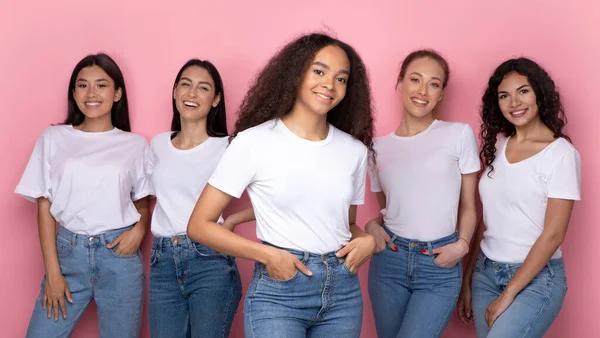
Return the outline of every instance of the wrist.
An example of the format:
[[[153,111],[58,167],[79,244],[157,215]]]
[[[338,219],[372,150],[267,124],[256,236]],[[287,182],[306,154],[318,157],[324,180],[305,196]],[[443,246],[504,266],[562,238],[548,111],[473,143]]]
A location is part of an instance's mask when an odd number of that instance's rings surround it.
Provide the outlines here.
[[[269,265],[269,264],[273,258],[274,257],[276,256],[276,251],[277,249],[271,246],[263,244],[261,250],[257,259],[255,260],[265,265]]]
[[[506,288],[501,292],[506,296],[514,299],[518,293],[519,291],[515,288],[509,283],[510,284],[506,286]]]

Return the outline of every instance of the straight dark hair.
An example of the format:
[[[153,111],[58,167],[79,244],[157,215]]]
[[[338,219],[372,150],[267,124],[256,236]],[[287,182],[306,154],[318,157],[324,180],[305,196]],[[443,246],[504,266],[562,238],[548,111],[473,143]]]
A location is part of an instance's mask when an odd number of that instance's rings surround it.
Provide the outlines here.
[[[220,95],[220,100],[216,107],[211,107],[211,108],[207,116],[206,127],[207,134],[211,137],[224,137],[228,136],[226,121],[226,114],[225,97],[222,79],[216,67],[210,62],[206,60],[192,59],[185,63],[178,73],[173,86],[173,91],[176,88],[181,78],[184,71],[191,66],[196,66],[204,69],[209,73],[213,80],[215,87],[215,95]],[[171,91],[173,115],[171,126],[171,131],[176,132],[181,131],[181,117],[176,105],[176,101]]]
[[[111,121],[114,127],[129,132],[131,131],[129,117],[127,95],[123,76],[119,67],[113,59],[106,54],[101,53],[86,56],[76,65],[73,71],[69,82],[68,93],[68,114],[64,122],[66,124],[77,126],[84,122],[85,116],[78,107],[74,97],[74,92],[77,78],[81,70],[88,67],[95,66],[101,67],[113,81],[115,85],[115,90],[121,89],[122,93],[120,100],[118,102],[114,102],[111,111]]]

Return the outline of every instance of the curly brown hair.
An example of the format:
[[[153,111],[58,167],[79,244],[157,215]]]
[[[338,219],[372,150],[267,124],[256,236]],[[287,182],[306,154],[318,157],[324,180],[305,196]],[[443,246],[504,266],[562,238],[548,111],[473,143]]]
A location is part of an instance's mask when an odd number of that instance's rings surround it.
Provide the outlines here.
[[[500,109],[498,101],[498,87],[506,76],[511,73],[515,73],[526,76],[536,96],[536,100],[541,121],[553,132],[555,138],[561,137],[571,142],[570,138],[561,131],[568,122],[562,105],[560,95],[551,77],[542,67],[532,60],[522,57],[508,60],[498,66],[488,81],[488,85],[482,98],[481,115],[482,121],[480,135],[482,143],[480,154],[480,158],[483,165],[480,175],[489,167],[488,177],[494,169],[492,163],[496,157],[496,150],[497,134],[500,133],[508,137],[516,134],[515,126],[506,119]]]
[[[294,106],[300,85],[309,66],[318,52],[325,47],[332,45],[340,47],[346,54],[350,62],[350,70],[345,97],[332,109],[327,114],[327,122],[356,138],[366,145],[373,155],[373,138],[374,132],[373,113],[370,90],[366,67],[358,54],[351,46],[325,34],[308,34],[300,37],[284,46],[266,65],[257,76],[242,102],[238,115],[238,119],[235,125],[234,137],[240,132],[275,118],[280,118],[289,113]]]

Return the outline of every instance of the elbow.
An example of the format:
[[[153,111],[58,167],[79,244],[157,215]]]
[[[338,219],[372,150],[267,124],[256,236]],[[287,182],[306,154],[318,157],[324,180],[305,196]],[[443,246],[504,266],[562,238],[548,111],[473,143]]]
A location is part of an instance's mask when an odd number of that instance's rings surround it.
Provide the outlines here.
[[[187,237],[193,241],[200,243],[201,243],[201,239],[204,237],[202,234],[204,227],[201,221],[190,218],[188,224],[186,233]]]
[[[564,232],[552,231],[554,232],[548,232],[546,235],[546,243],[551,247],[558,249],[558,247],[560,247],[564,241],[566,233]]]

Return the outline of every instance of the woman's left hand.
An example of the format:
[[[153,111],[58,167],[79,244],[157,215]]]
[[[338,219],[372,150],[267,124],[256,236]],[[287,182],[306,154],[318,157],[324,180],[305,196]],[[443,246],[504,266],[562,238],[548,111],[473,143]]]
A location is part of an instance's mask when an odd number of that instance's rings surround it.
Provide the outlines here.
[[[465,242],[460,240],[459,241],[437,248],[433,249],[433,254],[438,256],[435,259],[436,264],[440,266],[445,268],[449,268],[454,266],[468,253],[469,249]],[[421,252],[426,255],[430,255],[429,251],[424,249]]]
[[[351,272],[356,274],[362,264],[369,260],[375,251],[376,247],[376,240],[372,235],[366,234],[366,235],[353,239],[349,243],[336,253],[336,257],[340,258],[346,256],[345,263],[347,267]]]
[[[118,245],[115,254],[123,256],[133,255],[138,251],[144,236],[145,232],[139,228],[134,226],[131,230],[126,231],[121,234],[112,242],[106,246],[109,249],[111,249]]]
[[[512,304],[514,300],[514,296],[510,295],[506,292],[502,292],[500,296],[490,303],[487,308],[485,314],[485,319],[489,330],[491,328],[498,317]]]

